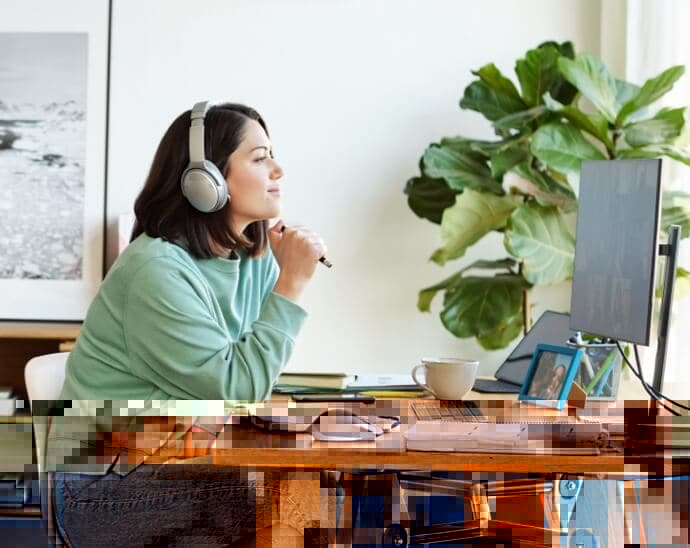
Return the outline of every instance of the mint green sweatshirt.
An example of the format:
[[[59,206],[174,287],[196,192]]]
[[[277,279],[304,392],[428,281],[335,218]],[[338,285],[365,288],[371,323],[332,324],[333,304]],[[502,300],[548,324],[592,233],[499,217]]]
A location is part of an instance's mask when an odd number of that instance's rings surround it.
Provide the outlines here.
[[[306,315],[305,311],[292,301],[272,291],[278,275],[277,263],[269,248],[261,258],[253,259],[242,253],[235,259],[218,258],[197,260],[184,248],[176,244],[142,235],[129,245],[110,270],[91,306],[75,347],[69,357],[61,399],[174,400],[262,400],[270,395],[271,387],[286,364]]]
[[[179,448],[192,424],[212,434],[219,433],[238,400],[262,400],[270,396],[271,387],[288,360],[307,313],[295,303],[272,291],[278,276],[278,267],[270,249],[260,258],[254,260],[241,251],[238,259],[195,260],[184,247],[143,235],[130,244],[110,270],[91,305],[76,344],[69,357],[61,400],[72,400],[58,413],[34,419],[44,431],[50,422],[45,469],[101,474],[110,469],[127,474],[162,446]],[[135,435],[127,444],[130,451],[104,450],[102,442],[112,432],[129,432]],[[146,428],[146,420],[151,417],[175,417],[166,427]]]

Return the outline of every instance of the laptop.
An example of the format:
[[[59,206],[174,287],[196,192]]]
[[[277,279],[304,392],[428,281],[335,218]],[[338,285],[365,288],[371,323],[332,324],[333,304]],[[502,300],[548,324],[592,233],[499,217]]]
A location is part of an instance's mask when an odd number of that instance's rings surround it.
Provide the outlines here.
[[[484,393],[519,393],[523,382],[528,370],[537,344],[547,344],[562,346],[576,333],[569,328],[569,314],[550,311],[545,311],[502,364],[495,374],[495,379],[476,379],[473,391]]]

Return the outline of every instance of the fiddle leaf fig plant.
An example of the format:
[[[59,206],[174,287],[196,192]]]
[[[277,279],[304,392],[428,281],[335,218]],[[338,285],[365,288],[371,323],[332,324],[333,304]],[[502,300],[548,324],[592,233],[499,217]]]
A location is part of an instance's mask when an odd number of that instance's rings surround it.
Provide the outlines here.
[[[437,293],[444,294],[440,318],[446,329],[460,338],[476,338],[485,349],[502,349],[529,327],[529,292],[534,286],[556,284],[572,277],[575,239],[565,218],[577,210],[577,198],[572,185],[578,179],[582,161],[621,158],[667,158],[690,165],[690,150],[682,145],[690,131],[686,107],[651,109],[684,73],[684,66],[673,66],[640,86],[615,78],[598,57],[576,53],[571,43],[546,42],[527,52],[515,64],[516,84],[490,62],[472,73],[476,78],[465,88],[459,107],[481,113],[492,126],[496,139],[483,140],[462,136],[444,137],[427,147],[419,162],[420,173],[406,182],[405,191],[410,209],[419,217],[440,225],[441,245],[429,258],[440,266],[463,257],[467,250],[493,231],[501,232],[507,257],[502,259],[475,261],[441,282],[419,291],[418,310],[428,312]],[[664,193],[662,230],[672,224],[681,224],[684,237],[690,233],[690,194],[678,191]],[[679,267],[677,275],[681,288],[690,285],[690,272]]]

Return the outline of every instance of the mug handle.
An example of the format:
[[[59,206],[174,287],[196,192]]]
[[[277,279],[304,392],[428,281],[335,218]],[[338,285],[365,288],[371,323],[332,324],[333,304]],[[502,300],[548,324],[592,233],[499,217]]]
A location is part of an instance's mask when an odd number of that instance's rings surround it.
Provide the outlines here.
[[[426,370],[427,365],[423,363],[414,367],[412,371],[412,377],[415,383],[427,391],[437,399],[438,397],[428,384],[423,383],[418,379],[416,374],[419,369],[422,368]]]

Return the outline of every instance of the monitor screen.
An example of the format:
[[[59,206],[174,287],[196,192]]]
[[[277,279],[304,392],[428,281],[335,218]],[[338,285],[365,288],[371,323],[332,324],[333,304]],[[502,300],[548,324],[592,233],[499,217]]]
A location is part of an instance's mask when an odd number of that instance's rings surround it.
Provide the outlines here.
[[[661,159],[638,160],[584,161],[581,169],[571,304],[570,325],[572,329],[642,345],[649,345],[659,220]]]

